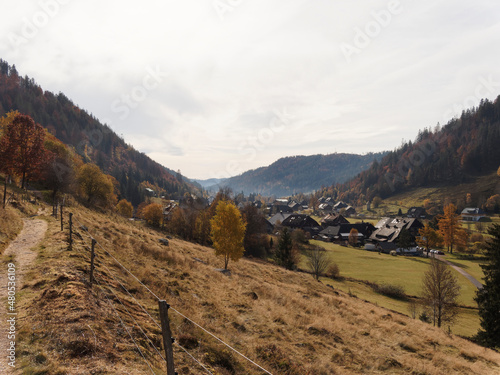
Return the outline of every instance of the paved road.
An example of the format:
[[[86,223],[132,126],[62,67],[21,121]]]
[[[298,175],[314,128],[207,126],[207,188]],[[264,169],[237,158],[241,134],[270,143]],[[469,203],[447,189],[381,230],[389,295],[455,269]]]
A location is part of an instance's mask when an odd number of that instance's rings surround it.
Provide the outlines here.
[[[461,268],[453,264],[449,261],[444,258],[444,256],[440,255],[436,255],[436,258],[444,262],[449,265],[472,282],[476,287],[476,288],[481,289],[483,288],[483,285],[476,279]]]

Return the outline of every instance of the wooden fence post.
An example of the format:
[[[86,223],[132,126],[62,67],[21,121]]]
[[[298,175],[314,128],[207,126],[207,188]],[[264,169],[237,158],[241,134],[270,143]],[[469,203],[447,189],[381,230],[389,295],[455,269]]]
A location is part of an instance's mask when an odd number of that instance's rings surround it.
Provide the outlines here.
[[[168,314],[168,310],[169,306],[166,301],[160,299],[159,304],[159,310],[162,330],[164,349],[165,347],[167,370],[167,375],[174,375],[176,374],[174,366],[173,354],[173,350],[172,346],[173,340],[171,333],[169,322]]]
[[[72,246],[72,219],[73,213],[69,213],[69,245]]]
[[[6,174],[5,178],[4,187],[3,204],[3,208],[5,209],[6,202],[7,190],[7,186],[8,178]]]
[[[61,227],[61,231],[63,231],[63,205],[61,205],[60,208],[60,213]]]
[[[90,286],[92,289],[93,279],[94,267],[95,249],[96,240],[94,239],[92,239],[91,252],[91,256],[90,275]]]

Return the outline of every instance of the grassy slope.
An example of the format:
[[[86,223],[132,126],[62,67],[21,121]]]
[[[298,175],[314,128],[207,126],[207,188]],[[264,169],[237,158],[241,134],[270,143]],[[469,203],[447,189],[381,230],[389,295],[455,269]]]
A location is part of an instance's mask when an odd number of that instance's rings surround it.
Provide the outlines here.
[[[232,276],[224,276],[213,269],[221,266],[221,260],[215,258],[211,249],[174,239],[168,248],[158,246],[159,234],[117,217],[107,216],[73,206],[72,211],[103,245],[153,291],[179,310],[276,374],[359,374],[388,372],[396,374],[439,374],[446,373],[491,374],[500,371],[500,355],[423,323],[384,309],[317,282],[309,275],[287,271],[269,264],[244,259],[230,265]],[[48,217],[49,231],[39,250],[40,256],[25,280],[27,285],[19,296],[22,324],[20,328],[18,348],[24,373],[44,372],[54,374],[85,374],[146,373],[146,368],[106,300],[116,294],[157,345],[161,342],[159,331],[123,291],[112,276],[124,283],[153,316],[157,318],[157,302],[136,282],[119,268],[113,260],[98,250],[97,263],[97,278],[103,284],[110,283],[111,289],[107,291],[88,287],[88,254],[78,236],[72,249],[68,250],[65,233],[60,233],[57,221]],[[179,339],[194,338],[193,354],[213,369],[215,374],[261,374],[254,367],[238,359],[197,328],[171,313],[173,335]],[[178,374],[197,374],[202,372],[191,360],[176,350],[175,357]],[[133,331],[139,345],[155,366],[161,369],[161,363],[154,360],[153,352],[135,327]],[[128,325],[133,325],[123,306],[115,302],[115,307]]]
[[[315,241],[311,243],[324,247],[331,252],[330,258],[339,266],[341,276],[358,280],[363,280],[379,284],[386,284],[403,286],[407,294],[413,296],[419,296],[421,292],[422,278],[427,270],[430,259],[399,256],[395,257],[387,254],[380,254],[359,249],[345,247],[333,244]],[[462,308],[456,323],[452,326],[453,332],[465,336],[474,336],[479,328],[479,318],[477,314],[477,305],[473,299],[477,290],[469,280],[460,274],[455,274],[461,287],[461,294],[458,303],[471,308]],[[376,293],[368,286],[361,282],[351,280],[339,281],[324,279],[325,283],[331,284],[335,287],[356,295],[361,298],[404,314],[408,314],[408,302],[392,299]],[[474,270],[471,274],[476,275],[480,281],[483,275],[476,261],[454,260],[457,258],[452,256],[452,261],[466,270]]]
[[[380,207],[369,212],[363,209],[367,207],[358,207],[358,212],[370,216],[374,215],[378,217],[383,216],[387,213],[396,214],[401,207],[402,213],[406,213],[409,208],[415,206],[422,206],[425,199],[429,199],[434,202],[439,206],[442,207],[446,201],[452,202],[463,201],[468,193],[472,194],[473,200],[481,197],[485,199],[495,194],[500,194],[500,179],[495,172],[487,175],[478,177],[472,182],[455,185],[446,185],[431,187],[423,187],[414,189],[397,194],[385,199]],[[476,206],[478,203],[473,201],[471,205]]]

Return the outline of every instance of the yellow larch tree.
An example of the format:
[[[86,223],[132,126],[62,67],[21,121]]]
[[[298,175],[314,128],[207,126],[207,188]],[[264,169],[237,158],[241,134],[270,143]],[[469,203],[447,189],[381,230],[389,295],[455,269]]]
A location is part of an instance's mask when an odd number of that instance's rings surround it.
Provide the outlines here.
[[[217,256],[222,256],[224,260],[224,268],[226,271],[229,260],[237,261],[243,256],[244,250],[243,242],[246,229],[246,224],[243,219],[239,210],[232,202],[225,200],[221,200],[217,205],[214,217],[210,220],[211,228],[211,237],[215,251]]]

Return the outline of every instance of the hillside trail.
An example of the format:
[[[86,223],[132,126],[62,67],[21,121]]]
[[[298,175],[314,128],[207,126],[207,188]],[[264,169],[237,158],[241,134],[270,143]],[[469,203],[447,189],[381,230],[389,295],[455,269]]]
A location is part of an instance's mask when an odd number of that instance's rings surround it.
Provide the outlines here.
[[[465,271],[465,270],[460,267],[455,265],[451,262],[444,258],[444,256],[438,255],[436,255],[436,259],[437,258],[445,263],[467,278],[477,289],[482,289],[483,287],[482,283],[480,282],[471,275]]]
[[[32,249],[37,246],[44,237],[48,227],[47,222],[41,219],[24,218],[23,221],[23,228],[15,240],[12,241],[3,254],[2,259],[6,260],[11,255],[12,261],[0,263],[0,304],[0,374],[9,374],[14,373],[14,368],[8,365],[8,351],[11,341],[8,337],[11,326],[6,319],[16,318],[15,323],[15,327],[16,335],[19,331],[19,322],[16,314],[18,311],[17,300],[14,306],[15,310],[13,312],[7,309],[11,306],[7,304],[8,288],[8,263],[15,263],[15,283],[16,297],[19,293],[23,284],[23,277],[31,264],[37,258],[37,251]],[[20,360],[17,356],[16,363]]]

